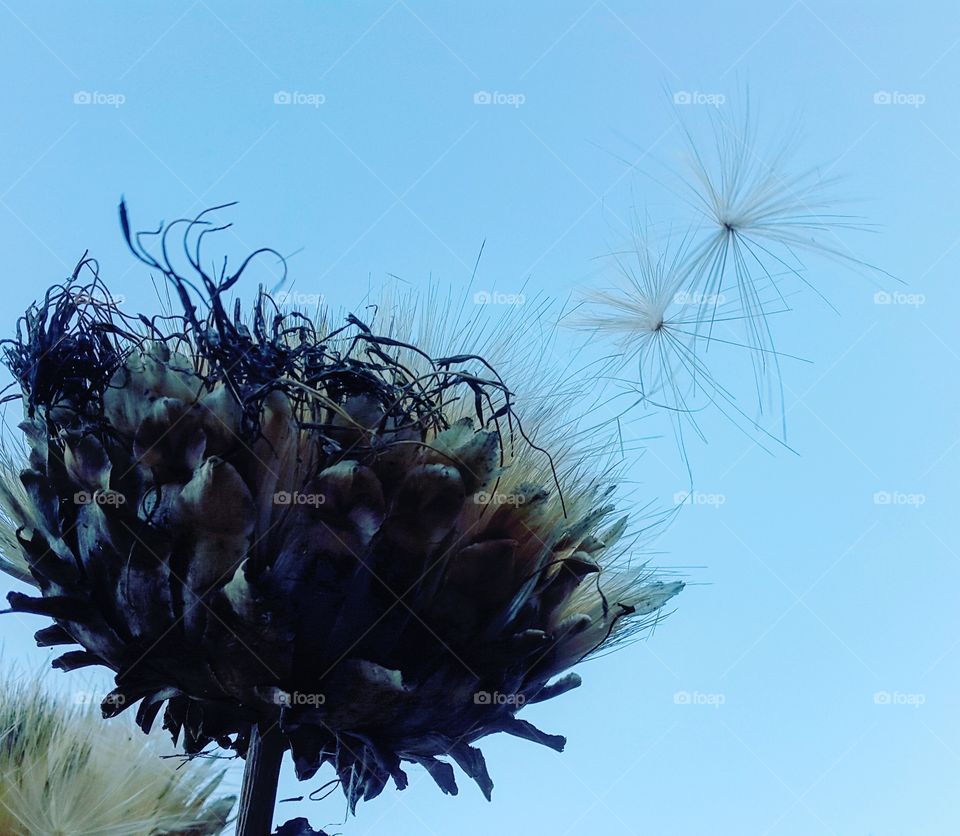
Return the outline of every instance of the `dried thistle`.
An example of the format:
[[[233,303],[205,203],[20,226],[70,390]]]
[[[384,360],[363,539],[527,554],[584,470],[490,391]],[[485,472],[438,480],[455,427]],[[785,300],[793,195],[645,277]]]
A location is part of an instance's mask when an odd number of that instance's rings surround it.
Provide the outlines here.
[[[68,283],[54,288],[21,319],[17,338],[6,343],[6,361],[21,386],[30,459],[26,470],[11,462],[0,489],[8,524],[0,568],[38,587],[40,595],[9,594],[12,610],[50,616],[55,624],[36,634],[39,645],[81,645],[53,662],[64,670],[102,664],[116,673],[116,689],[102,702],[105,716],[138,704],[137,723],[148,732],[162,710],[164,726],[192,754],[216,745],[274,763],[288,747],[301,780],[332,764],[351,808],[393,783],[405,787],[404,762],[422,765],[445,793],[458,792],[449,757],[489,795],[493,785],[475,740],[502,731],[561,750],[565,738],[542,732],[516,715],[522,706],[561,695],[581,681],[568,668],[650,625],[683,584],[655,580],[648,569],[627,559],[621,542],[629,520],[615,515],[611,478],[589,444],[578,451],[575,430],[550,419],[562,411],[562,387],[535,398],[522,419],[511,386],[478,350],[431,354],[436,317],[393,323],[384,331],[350,314],[343,323],[280,309],[261,291],[247,320],[224,300],[259,250],[233,273],[207,274],[200,245],[212,227],[205,214],[184,223],[183,250],[194,277],[185,279],[170,263],[168,228],[134,235],[121,204],[123,231],[135,255],[168,279],[181,313],[151,318],[124,314],[112,301],[90,260],[83,260]],[[147,235],[159,236],[159,256],[143,245]]]
[[[48,693],[39,678],[6,674],[0,684],[0,832],[14,836],[47,834],[136,836],[170,834],[181,836],[204,836],[223,832],[235,798],[215,796],[224,773],[208,762],[185,764],[163,757],[170,750],[156,734],[141,739],[133,724],[119,720],[105,725],[91,703],[71,704]]]

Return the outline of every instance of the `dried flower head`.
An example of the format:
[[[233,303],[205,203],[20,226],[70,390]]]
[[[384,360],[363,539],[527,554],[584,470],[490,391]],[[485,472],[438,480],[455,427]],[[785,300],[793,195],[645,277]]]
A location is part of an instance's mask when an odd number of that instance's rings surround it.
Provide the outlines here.
[[[0,832],[14,836],[35,836],[39,834],[70,836],[139,836],[143,834],[187,836],[204,836],[223,832],[235,798],[215,796],[224,773],[208,762],[184,764],[168,757],[171,747],[155,734],[143,739],[132,723],[119,720],[105,725],[92,703],[84,700],[68,702],[47,692],[38,677],[14,677],[9,671],[0,683]]]
[[[9,594],[11,609],[50,616],[56,623],[36,634],[39,645],[81,645],[53,663],[64,670],[102,664],[115,672],[117,688],[102,703],[108,716],[138,703],[137,722],[148,731],[162,710],[164,726],[193,754],[214,743],[245,754],[252,725],[279,724],[301,780],[331,763],[351,806],[379,794],[389,779],[404,788],[403,762],[423,765],[445,793],[456,793],[451,757],[489,796],[492,784],[475,740],[501,730],[561,750],[565,739],[540,731],[516,715],[523,706],[557,696],[580,683],[570,666],[648,626],[682,583],[659,581],[623,553],[627,518],[615,516],[611,484],[594,447],[577,448],[576,428],[553,420],[562,410],[563,388],[536,395],[522,418],[509,384],[477,349],[440,354],[428,351],[443,313],[405,322],[382,310],[370,324],[351,314],[341,323],[280,309],[261,292],[248,319],[224,300],[254,256],[234,272],[206,273],[199,245],[210,230],[206,213],[184,225],[183,245],[194,278],[179,276],[168,256],[169,225],[161,234],[156,258],[131,231],[122,205],[123,231],[136,256],[167,277],[182,312],[155,318],[127,315],[113,303],[98,277],[85,286],[78,280],[89,261],[26,313],[5,357],[22,389],[29,465],[18,474],[12,465],[0,491],[9,522],[1,568],[38,586],[40,595]],[[515,359],[527,375],[536,362]]]

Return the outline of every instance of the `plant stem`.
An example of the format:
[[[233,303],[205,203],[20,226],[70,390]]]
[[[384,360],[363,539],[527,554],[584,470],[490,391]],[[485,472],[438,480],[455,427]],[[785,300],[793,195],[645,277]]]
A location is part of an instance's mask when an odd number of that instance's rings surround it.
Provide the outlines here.
[[[236,836],[268,836],[271,832],[281,763],[286,746],[277,724],[273,722],[262,727],[257,724],[252,725],[241,793]]]

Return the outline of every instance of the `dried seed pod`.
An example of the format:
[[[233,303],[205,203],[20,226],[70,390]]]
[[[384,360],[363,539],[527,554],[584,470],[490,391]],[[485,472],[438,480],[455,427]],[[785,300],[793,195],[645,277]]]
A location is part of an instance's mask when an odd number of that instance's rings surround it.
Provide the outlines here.
[[[115,671],[117,688],[103,703],[110,715],[139,702],[137,722],[147,731],[162,714],[164,727],[192,754],[213,743],[245,753],[252,725],[278,723],[302,779],[329,762],[337,772],[351,807],[379,793],[388,781],[406,786],[401,762],[423,765],[445,793],[457,792],[452,768],[437,758],[448,754],[488,797],[493,785],[475,741],[499,730],[562,750],[563,738],[542,733],[514,716],[525,703],[556,696],[580,683],[573,675],[550,681],[586,656],[640,629],[683,585],[654,580],[644,567],[620,563],[614,546],[626,523],[613,521],[609,485],[583,464],[565,462],[562,435],[549,444],[549,421],[530,444],[509,387],[485,359],[470,353],[436,357],[394,333],[381,334],[352,315],[342,329],[280,310],[262,294],[248,323],[227,313],[221,298],[243,272],[213,280],[193,261],[206,296],[197,301],[188,281],[141,249],[127,236],[137,255],[167,275],[184,307],[180,318],[129,317],[105,302],[91,303],[100,285],[55,288],[23,318],[18,338],[6,343],[6,359],[23,391],[30,462],[8,467],[0,489],[7,526],[0,568],[39,587],[39,597],[11,594],[11,609],[50,616],[56,625],[37,634],[38,644],[80,644],[57,662],[64,669],[99,663]]]

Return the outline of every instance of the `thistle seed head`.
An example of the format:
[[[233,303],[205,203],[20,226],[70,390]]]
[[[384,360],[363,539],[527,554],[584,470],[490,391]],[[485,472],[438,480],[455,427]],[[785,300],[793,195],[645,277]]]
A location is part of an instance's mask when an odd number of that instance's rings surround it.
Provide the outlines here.
[[[181,305],[177,316],[135,317],[119,311],[97,278],[83,286],[77,274],[28,311],[5,356],[22,389],[29,464],[7,472],[0,493],[8,523],[0,568],[35,584],[40,595],[10,594],[11,609],[50,616],[56,625],[37,635],[42,644],[79,644],[53,664],[66,670],[100,664],[115,672],[117,687],[102,703],[105,716],[137,704],[137,722],[148,732],[162,710],[164,727],[193,754],[214,743],[244,754],[251,722],[276,721],[285,733],[301,780],[332,763],[351,805],[380,793],[388,779],[407,785],[401,762],[422,764],[445,792],[457,792],[448,755],[489,795],[492,784],[475,740],[499,730],[562,750],[564,738],[543,733],[516,715],[526,704],[548,699],[580,684],[570,666],[650,624],[682,584],[656,581],[645,568],[623,564],[617,545],[626,529],[604,480],[575,462],[566,467],[523,422],[510,386],[486,359],[472,352],[438,355],[350,314],[343,323],[281,309],[261,291],[249,320],[226,308],[225,295],[244,271],[208,276],[189,240],[206,218],[187,223],[185,245],[196,279],[181,278],[165,257],[155,258],[132,236],[122,207],[124,233],[137,256],[166,275]]]

